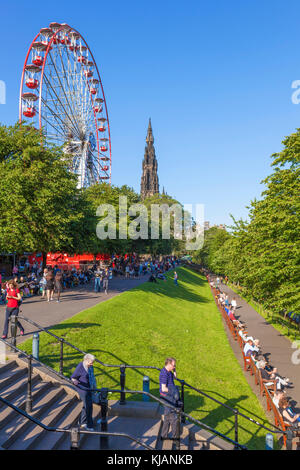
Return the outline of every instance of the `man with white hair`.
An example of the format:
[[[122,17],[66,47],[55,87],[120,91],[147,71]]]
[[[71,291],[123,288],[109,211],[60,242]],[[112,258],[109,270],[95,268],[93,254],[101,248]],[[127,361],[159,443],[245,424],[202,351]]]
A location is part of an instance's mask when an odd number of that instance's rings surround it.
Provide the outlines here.
[[[80,420],[81,427],[89,431],[94,431],[93,424],[92,413],[93,415],[93,404],[92,397],[91,386],[89,378],[89,369],[93,364],[95,357],[91,354],[86,354],[83,359],[83,361],[79,363],[71,377],[72,381],[76,387],[78,393],[83,403]]]

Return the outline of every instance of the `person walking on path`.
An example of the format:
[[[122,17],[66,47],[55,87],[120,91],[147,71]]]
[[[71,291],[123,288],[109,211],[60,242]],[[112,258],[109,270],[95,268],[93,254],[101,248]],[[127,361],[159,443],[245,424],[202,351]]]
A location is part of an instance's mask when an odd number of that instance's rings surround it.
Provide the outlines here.
[[[94,291],[97,293],[99,293],[101,289],[101,272],[99,268],[99,266],[95,272],[94,287]]]
[[[48,272],[48,271],[45,267],[44,273],[43,271],[43,275],[40,281],[40,286],[42,290],[42,299],[44,299],[46,295],[46,285],[47,283],[46,276]]]
[[[19,310],[19,303],[21,300],[21,295],[17,285],[12,279],[8,283],[7,295],[6,297],[8,301],[6,308],[6,315],[4,327],[2,337],[2,339],[6,339],[8,332],[8,327],[10,316],[13,315],[18,316]],[[20,330],[20,333],[23,337],[24,333],[24,329],[18,320],[17,325]]]
[[[178,275],[176,271],[174,271],[174,283],[177,287],[178,285]]]
[[[108,288],[109,276],[108,269],[106,268],[104,273],[103,276],[103,288],[105,292],[105,294],[108,294]]]
[[[53,271],[49,269],[46,275],[46,286],[47,300],[48,302],[53,300],[54,288],[54,280]]]
[[[62,281],[62,272],[58,270],[55,276],[54,283],[55,290],[57,294],[57,302],[60,302],[60,296],[63,288]]]
[[[161,370],[159,378],[159,387],[160,396],[169,404],[174,406],[178,406],[179,397],[179,393],[177,388],[174,383],[174,376],[176,379],[176,360],[172,357],[170,357],[165,360],[165,366]],[[161,434],[161,439],[167,439],[168,435],[169,427],[171,426],[172,435],[172,439],[178,438],[177,425],[177,415],[176,411],[172,408],[165,406],[164,409],[164,419]]]
[[[74,384],[83,404],[81,413],[80,418],[80,426],[85,429],[89,431],[94,431],[93,424],[93,404],[90,380],[89,377],[89,369],[93,364],[95,357],[91,354],[86,354],[83,359],[83,361],[79,363],[72,375],[71,379]]]

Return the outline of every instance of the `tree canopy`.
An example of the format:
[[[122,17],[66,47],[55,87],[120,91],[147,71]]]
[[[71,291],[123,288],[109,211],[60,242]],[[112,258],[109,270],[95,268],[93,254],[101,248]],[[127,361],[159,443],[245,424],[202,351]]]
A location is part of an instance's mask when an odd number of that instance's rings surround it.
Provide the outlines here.
[[[178,202],[167,195],[156,195],[143,201],[135,191],[126,185],[119,187],[101,183],[82,189],[77,189],[77,176],[69,171],[71,156],[66,155],[60,147],[46,145],[41,136],[40,132],[31,126],[17,123],[13,126],[0,126],[0,252],[37,252],[61,251],[72,253],[117,253],[121,254],[133,252],[142,253],[166,254],[181,249],[180,241],[174,239],[174,234],[167,240],[161,238],[163,219],[159,222],[159,239],[151,240],[150,228],[151,204],[165,204],[169,206]],[[98,209],[103,205],[110,205],[116,214],[116,239],[105,238],[101,240],[97,235],[97,228],[106,215]],[[141,202],[148,211],[146,219],[148,238],[141,238],[138,215]],[[120,197],[127,200],[126,208],[133,208],[132,212],[120,219]],[[123,229],[123,237],[119,236]]]
[[[300,255],[300,245],[299,241],[300,227],[299,209],[300,203],[300,129],[295,133],[283,140],[284,147],[282,151],[271,156],[273,173],[261,182],[266,186],[261,195],[261,199],[252,201],[249,207],[249,221],[235,220],[230,233],[224,234],[222,230],[212,229],[207,232],[204,247],[194,258],[218,274],[228,275],[230,279],[241,284],[249,295],[269,308],[276,310],[285,309],[299,311],[300,303],[300,291],[299,287],[300,273],[299,267]]]

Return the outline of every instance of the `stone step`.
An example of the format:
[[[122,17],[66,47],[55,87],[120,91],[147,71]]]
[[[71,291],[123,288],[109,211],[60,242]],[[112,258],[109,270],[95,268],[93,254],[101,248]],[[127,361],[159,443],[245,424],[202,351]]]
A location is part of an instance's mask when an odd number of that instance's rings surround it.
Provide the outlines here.
[[[26,368],[16,368],[14,369],[9,369],[4,372],[4,374],[1,374],[0,381],[0,390],[1,392],[7,388],[13,383],[25,377],[27,377],[28,373],[28,369]]]
[[[20,416],[15,412],[17,416],[14,425],[9,425],[5,427],[2,431],[0,435],[0,442],[2,447],[8,450],[16,440],[22,435],[24,436],[32,426],[36,425],[24,417]],[[47,393],[40,398],[33,406],[32,416],[40,420],[43,416],[43,415],[48,413],[51,406],[56,402],[61,399],[62,396],[66,395],[65,390],[52,386]]]
[[[43,424],[50,427],[56,427],[61,418],[67,415],[74,404],[77,400],[76,396],[72,396],[64,395],[60,401],[55,402],[53,406],[49,410],[48,408],[47,414],[40,419]],[[32,426],[31,428],[24,438],[23,436],[12,444],[9,449],[12,450],[29,450],[34,449],[38,441],[42,439],[43,433],[52,433],[51,431],[47,431],[39,426]]]
[[[227,441],[191,423],[187,422],[184,427],[189,434],[190,446],[196,446],[198,449],[200,445],[200,447],[207,450],[233,450],[234,446]]]
[[[9,360],[6,364],[1,365],[0,370],[0,379],[1,381],[1,376],[7,371],[11,369],[16,368],[18,366],[17,362],[13,360]]]
[[[38,440],[35,441],[32,448],[35,450],[70,450],[70,433],[55,432],[51,432],[43,430],[40,435]],[[57,422],[56,427],[63,428],[71,428],[77,424],[80,416],[82,407],[82,403],[77,399],[73,404],[73,408],[69,409],[68,414],[64,416]]]
[[[142,442],[150,446],[155,450],[158,433],[160,428],[160,419],[149,418],[121,417],[116,416],[109,418],[108,424],[108,432],[120,432],[125,433],[140,440]],[[145,448],[135,442],[124,437],[116,437],[110,436],[108,439],[108,446],[109,450],[145,450]]]
[[[33,405],[43,394],[46,394],[49,389],[49,383],[44,383],[39,380],[35,379],[33,382],[32,395],[32,401]],[[6,426],[9,422],[15,419],[20,416],[19,414],[9,407],[3,407],[0,413],[0,430]],[[14,400],[13,404],[24,411],[26,407],[26,399],[27,393],[24,389]],[[27,382],[26,385],[27,387]]]
[[[82,433],[80,436],[80,440],[79,445],[80,450],[99,450],[100,448],[100,436],[98,435],[90,435],[86,433]],[[94,427],[95,431],[100,431],[100,425],[98,422],[100,419],[101,411],[99,406],[93,405],[93,419]]]
[[[2,391],[1,396],[7,400],[11,402],[21,396],[26,399],[27,393],[28,381],[27,376],[21,380],[12,384],[6,390]],[[36,375],[32,377],[32,387],[33,387],[39,382],[41,382],[41,378]],[[0,409],[1,407],[2,406],[6,406],[2,403],[0,403]]]

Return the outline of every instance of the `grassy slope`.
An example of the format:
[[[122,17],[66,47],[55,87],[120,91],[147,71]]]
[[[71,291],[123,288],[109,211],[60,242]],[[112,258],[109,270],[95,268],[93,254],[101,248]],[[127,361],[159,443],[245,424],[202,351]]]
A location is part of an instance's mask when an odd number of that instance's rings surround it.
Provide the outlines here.
[[[101,361],[112,364],[125,364],[150,365],[163,367],[165,357],[174,356],[177,360],[177,375],[189,383],[221,401],[262,422],[266,419],[262,408],[246,381],[229,344],[220,315],[212,297],[208,284],[203,277],[185,268],[179,268],[179,287],[175,286],[172,280],[172,273],[168,273],[168,282],[161,281],[157,284],[147,283],[80,313],[52,329],[55,334],[64,338],[84,351],[92,353]],[[185,411],[234,439],[234,430],[232,414],[222,407],[187,388],[185,396]],[[252,448],[264,448],[264,437],[266,432],[258,431],[258,427],[240,417],[239,441]],[[40,338],[40,359],[58,370],[59,345],[48,335],[42,334]],[[119,368],[99,368],[95,365],[95,373],[99,387],[119,388]],[[126,389],[141,390],[144,371],[126,370]],[[69,375],[83,356],[66,346],[64,373]],[[158,372],[149,370],[145,373],[151,378],[150,391],[158,396]],[[27,352],[31,352],[31,340],[22,345]]]

